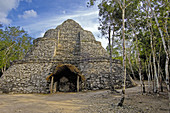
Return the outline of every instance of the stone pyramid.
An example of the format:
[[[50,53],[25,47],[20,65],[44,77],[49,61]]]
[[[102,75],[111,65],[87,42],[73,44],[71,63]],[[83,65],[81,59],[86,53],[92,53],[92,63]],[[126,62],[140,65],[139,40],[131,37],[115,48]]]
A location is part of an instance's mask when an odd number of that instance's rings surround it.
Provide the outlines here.
[[[22,60],[13,62],[12,66],[10,66],[8,70],[4,73],[0,79],[0,90],[6,93],[10,92],[17,93],[49,93],[50,80],[47,81],[46,79],[50,74],[54,72],[56,66],[63,64],[64,65],[72,65],[76,67],[86,79],[82,86],[86,89],[92,90],[105,89],[109,88],[109,56],[106,50],[102,47],[100,42],[96,41],[92,33],[83,29],[78,23],[73,20],[68,19],[54,29],[51,29],[45,32],[44,36],[36,39],[33,42],[33,46],[30,50]],[[119,60],[113,60],[113,70],[112,68],[114,74],[112,76],[114,81],[115,87],[121,87],[122,79],[122,69],[121,64]],[[66,72],[65,67],[61,72],[60,76],[66,77],[66,76],[61,74]],[[71,72],[67,72],[67,76],[71,76]],[[58,77],[59,80],[62,77]],[[59,76],[57,74],[54,76]]]

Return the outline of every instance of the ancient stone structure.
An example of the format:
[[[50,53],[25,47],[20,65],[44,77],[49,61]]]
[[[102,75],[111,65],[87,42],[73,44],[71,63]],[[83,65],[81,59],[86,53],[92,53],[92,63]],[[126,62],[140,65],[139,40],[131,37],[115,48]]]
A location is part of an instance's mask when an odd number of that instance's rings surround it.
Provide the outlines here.
[[[44,37],[38,38],[33,41],[33,46],[27,54],[23,60],[13,62],[13,65],[4,73],[0,79],[0,90],[7,93],[9,92],[18,93],[49,93],[51,88],[55,83],[51,84],[52,81],[57,82],[58,80],[58,87],[59,88],[55,89],[56,85],[54,85],[54,90],[65,91],[76,91],[77,89],[76,87],[83,84],[84,88],[90,90],[106,89],[109,88],[109,56],[105,49],[102,47],[100,42],[96,41],[92,33],[83,29],[80,25],[73,20],[69,19],[64,22],[55,29],[50,29],[45,33]],[[122,68],[119,60],[113,60],[113,74],[112,76],[114,81],[115,87],[121,87],[122,81]],[[83,83],[81,76],[79,79],[79,74],[84,76],[85,80]],[[62,89],[62,87],[67,87],[67,90]],[[63,64],[60,68],[56,66]],[[61,85],[66,83],[67,81],[67,86]],[[74,70],[75,66],[79,71]],[[71,82],[68,85],[68,81],[73,81]],[[73,90],[68,88],[73,87]],[[55,71],[59,69],[61,71]]]

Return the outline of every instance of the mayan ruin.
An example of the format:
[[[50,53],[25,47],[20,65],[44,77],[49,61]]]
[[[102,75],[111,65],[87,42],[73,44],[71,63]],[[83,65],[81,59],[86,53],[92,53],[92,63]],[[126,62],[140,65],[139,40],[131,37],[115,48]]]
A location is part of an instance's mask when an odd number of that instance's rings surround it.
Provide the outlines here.
[[[54,29],[51,29],[45,32],[44,36],[36,39],[33,42],[33,46],[27,54],[23,60],[15,61],[9,69],[4,73],[0,79],[0,84],[1,88],[0,90],[6,93],[12,92],[15,93],[47,93],[59,91],[65,91],[63,92],[74,91],[78,91],[84,89],[90,90],[107,89],[109,88],[109,56],[105,49],[102,47],[100,42],[96,41],[92,33],[83,29],[78,23],[73,20],[68,19]],[[122,71],[121,62],[118,60],[113,60],[113,69],[114,77],[113,75],[114,84],[116,88],[120,88],[122,83]]]
[[[169,35],[170,27],[170,12],[169,8],[170,4],[169,0],[0,0],[0,113],[170,113],[170,40]]]

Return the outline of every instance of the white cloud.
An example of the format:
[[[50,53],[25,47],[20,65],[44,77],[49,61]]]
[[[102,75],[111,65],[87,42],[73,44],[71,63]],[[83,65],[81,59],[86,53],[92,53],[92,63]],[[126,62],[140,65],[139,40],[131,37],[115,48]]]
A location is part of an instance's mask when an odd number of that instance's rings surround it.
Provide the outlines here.
[[[0,23],[6,24],[10,24],[11,20],[7,18],[8,14],[10,10],[15,9],[18,7],[19,3],[20,0],[0,0]]]
[[[33,17],[37,17],[37,12],[33,10],[26,10],[28,11],[24,11],[23,15],[18,15],[19,18],[24,18],[25,19]]]
[[[0,23],[6,24],[10,24],[12,20],[8,19],[7,17],[10,10],[15,9],[18,7],[20,1],[24,1],[22,0],[0,0]],[[33,1],[31,0],[25,0],[25,1],[30,3]]]

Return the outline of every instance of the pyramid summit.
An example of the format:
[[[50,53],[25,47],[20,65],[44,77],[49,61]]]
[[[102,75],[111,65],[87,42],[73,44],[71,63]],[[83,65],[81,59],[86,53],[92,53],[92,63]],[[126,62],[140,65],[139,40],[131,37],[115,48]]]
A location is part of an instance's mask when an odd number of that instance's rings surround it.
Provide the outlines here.
[[[81,51],[81,58],[85,58],[87,57],[91,58],[104,57],[108,57],[108,54],[105,49],[101,46],[101,42],[95,40],[95,38],[91,32],[85,30],[76,22],[74,20],[68,19],[54,29],[47,30],[44,35],[44,37],[39,38],[35,40],[34,41],[34,46],[32,50],[27,54],[25,58],[27,59],[31,58],[32,59],[61,59],[65,60],[68,58],[73,58],[73,60],[76,53],[77,55],[78,51]],[[40,46],[35,46],[38,45]],[[77,47],[80,46],[82,47]]]
[[[57,29],[51,29],[46,32],[44,36],[45,37],[50,37],[48,38],[55,36],[57,36],[58,31],[61,31],[63,32],[59,32],[62,34],[60,35],[64,35],[68,36],[68,32],[70,35],[77,34],[79,33],[77,32],[83,31],[83,28],[75,21],[71,19],[69,19],[65,21],[60,25],[55,28]]]
[[[13,66],[12,64],[7,71],[3,73],[2,77],[0,79],[0,90],[5,93],[11,92],[16,93],[46,93],[60,91],[65,91],[63,92],[72,91],[77,91],[81,90],[86,89],[92,90],[105,89],[109,88],[109,56],[105,49],[102,47],[100,42],[96,41],[92,33],[83,29],[78,23],[73,20],[68,19],[54,29],[51,29],[45,32],[44,36],[36,39],[33,42],[33,46],[30,50],[26,55],[24,59],[17,61],[13,62]],[[122,81],[122,67],[120,61],[116,60],[112,60],[113,65],[112,69],[114,73],[112,76],[116,88],[121,87]]]

